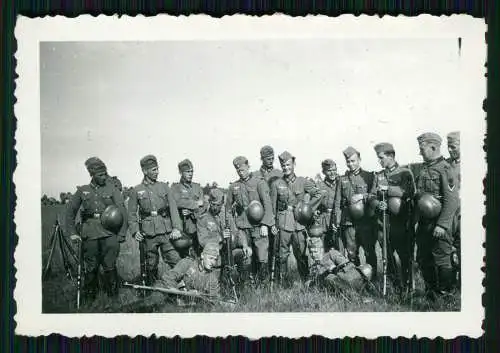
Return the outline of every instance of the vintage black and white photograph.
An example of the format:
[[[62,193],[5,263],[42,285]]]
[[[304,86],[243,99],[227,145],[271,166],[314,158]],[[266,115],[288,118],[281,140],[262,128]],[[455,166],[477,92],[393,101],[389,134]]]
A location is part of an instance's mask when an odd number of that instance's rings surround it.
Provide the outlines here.
[[[433,314],[458,315],[480,306],[483,229],[480,222],[484,212],[482,182],[486,169],[482,142],[486,131],[482,103],[486,95],[484,24],[464,17],[451,27],[418,36],[407,29],[397,36],[379,18],[369,21],[372,27],[389,34],[378,36],[368,30],[342,36],[327,27],[333,21],[338,29],[341,19],[321,19],[322,27],[304,27],[305,32],[273,31],[268,22],[260,36],[227,34],[231,26],[213,29],[218,20],[207,20],[206,31],[173,23],[174,31],[164,38],[139,38],[140,31],[128,38],[112,22],[83,34],[63,20],[55,37],[38,33],[37,57],[18,57],[21,66],[18,102],[34,111],[34,119],[18,114],[19,130],[27,129],[29,138],[18,137],[19,162],[16,185],[25,186],[35,217],[16,221],[20,248],[30,252],[27,258],[15,257],[18,270],[28,260],[30,270],[18,272],[34,282],[39,315],[71,314],[71,323],[88,314],[116,322],[115,314],[130,314],[130,320],[143,320],[145,313],[175,321],[189,314],[272,315],[300,315],[311,320],[316,315],[353,314],[357,319],[376,312],[379,323],[405,313],[416,317],[409,336]],[[20,196],[17,213],[23,215],[26,205]],[[256,31],[262,18],[250,22]],[[19,293],[17,298],[27,298],[35,293]],[[226,324],[239,317],[226,316]],[[21,224],[28,221],[31,232]]]

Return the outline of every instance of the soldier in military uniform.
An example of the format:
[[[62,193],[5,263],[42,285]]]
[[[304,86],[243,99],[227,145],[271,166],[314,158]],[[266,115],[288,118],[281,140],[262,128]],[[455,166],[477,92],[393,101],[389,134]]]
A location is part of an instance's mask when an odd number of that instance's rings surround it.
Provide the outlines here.
[[[267,182],[270,187],[275,180],[282,177],[282,171],[278,169],[274,168],[274,161],[275,157],[273,147],[266,145],[261,148],[260,153],[261,158],[262,162],[262,165],[259,170],[253,172],[252,175],[258,177],[263,178]]]
[[[295,171],[295,157],[287,151],[279,155],[279,159],[283,173],[283,177],[276,180],[273,184],[271,190],[271,199],[277,225],[271,230],[275,234],[279,232],[275,246],[278,248],[276,271],[276,276],[280,281],[286,277],[287,269],[287,262],[290,250],[288,248],[292,245],[294,255],[297,261],[297,265],[299,273],[303,281],[308,280],[309,268],[307,253],[307,232],[305,226],[298,222],[298,206],[303,202],[308,202],[314,212],[321,201],[322,196],[320,191],[312,180],[304,177],[296,176]]]
[[[226,212],[228,220],[233,217],[240,234],[246,236],[247,243],[251,246],[253,253],[253,267],[252,271],[258,278],[261,282],[268,280],[268,251],[269,247],[268,228],[274,226],[274,220],[269,192],[268,184],[262,179],[251,175],[247,158],[240,155],[233,160],[233,164],[240,178],[240,179],[232,183],[229,188],[226,204]],[[258,201],[264,207],[264,214],[262,219],[257,225],[248,218],[247,209],[252,201]]]
[[[197,242],[196,229],[196,221],[204,202],[203,195],[203,191],[199,183],[192,182],[193,176],[193,167],[192,163],[189,159],[185,159],[178,164],[178,168],[181,176],[179,183],[173,183],[171,189],[175,199],[183,224],[183,231],[186,236],[194,242],[193,247],[196,251],[198,255],[200,250]],[[184,249],[177,249],[182,257],[186,257],[189,253],[189,248]]]
[[[329,249],[333,247],[340,251],[343,251],[343,247],[342,242],[337,233],[337,228],[335,224],[335,218],[334,214],[336,190],[338,181],[337,168],[336,163],[331,159],[325,159],[321,164],[323,173],[325,177],[322,181],[318,182],[317,185],[323,196],[319,207],[318,208],[318,221],[323,228],[323,231],[325,235],[324,243],[325,249]]]
[[[451,259],[453,247],[453,241],[451,231],[453,217],[459,205],[458,184],[453,170],[449,163],[441,156],[440,148],[442,140],[439,135],[432,133],[424,133],[417,138],[424,163],[416,179],[417,195],[416,193],[418,227],[417,231],[418,261],[430,296],[444,294],[450,291],[454,280]]]
[[[413,255],[411,224],[411,205],[415,192],[415,183],[413,175],[409,169],[399,166],[395,159],[395,151],[393,145],[389,143],[379,143],[373,147],[383,170],[376,172],[374,182],[371,190],[371,194],[375,203],[375,207],[378,211],[378,238],[381,245],[383,245],[383,223],[382,216],[383,212],[387,212],[386,221],[388,271],[398,289],[403,290],[408,283],[409,277],[410,256]]]
[[[363,170],[360,166],[361,157],[359,152],[349,145],[343,152],[348,169],[344,175],[340,176],[335,199],[335,225],[341,228],[344,244],[347,251],[348,259],[358,266],[360,265],[359,250],[359,246],[362,246],[365,253],[366,260],[372,267],[375,278],[377,274],[377,257],[375,251],[375,246],[377,239],[376,235],[373,229],[373,219],[368,212],[364,211],[369,199],[369,193],[372,188],[374,177],[373,173]]]
[[[97,157],[91,157],[84,163],[92,179],[88,185],[79,186],[69,202],[66,215],[68,231],[73,241],[80,240],[82,244],[83,259],[86,266],[86,271],[84,287],[85,294],[90,301],[96,297],[98,290],[98,276],[99,266],[103,266],[105,289],[109,296],[116,296],[118,292],[118,276],[116,266],[116,261],[119,251],[119,242],[124,241],[128,225],[125,221],[117,234],[103,228],[100,217],[108,205],[117,205],[126,220],[126,212],[122,195],[115,187],[106,183],[106,175],[107,169],[104,163]],[[75,218],[81,207],[81,235],[76,234]]]
[[[180,255],[174,247],[172,242],[181,237],[182,224],[175,199],[170,188],[166,183],[157,181],[158,175],[158,165],[156,157],[152,155],[147,155],[140,160],[140,164],[144,177],[141,183],[134,187],[130,195],[128,206],[128,220],[131,233],[139,243],[144,241],[146,261],[147,277],[146,281],[150,284],[158,277],[159,251],[160,249],[163,260],[172,268],[180,261]]]
[[[450,156],[447,160],[451,167],[457,181],[458,185],[458,192],[460,193],[461,180],[460,169],[460,132],[452,132],[447,135],[448,152]],[[454,266],[458,269],[460,265],[461,251],[460,252],[461,247],[460,246],[461,238],[460,234],[461,212],[460,202],[459,202],[457,210],[454,216],[452,225],[452,229],[451,233],[453,237],[453,243],[455,250],[453,257],[453,262]]]

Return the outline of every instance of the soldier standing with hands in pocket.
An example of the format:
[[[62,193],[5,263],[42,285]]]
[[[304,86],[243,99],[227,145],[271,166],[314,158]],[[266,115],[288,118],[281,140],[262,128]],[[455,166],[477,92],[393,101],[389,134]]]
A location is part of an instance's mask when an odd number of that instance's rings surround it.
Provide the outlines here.
[[[140,164],[144,177],[141,183],[134,187],[130,195],[128,206],[128,220],[131,233],[139,243],[145,241],[146,273],[146,285],[151,285],[158,278],[159,250],[164,261],[172,268],[179,262],[180,256],[171,241],[181,238],[182,223],[178,213],[178,209],[172,191],[166,183],[158,181],[159,170],[156,157],[152,155],[147,155],[140,160]]]

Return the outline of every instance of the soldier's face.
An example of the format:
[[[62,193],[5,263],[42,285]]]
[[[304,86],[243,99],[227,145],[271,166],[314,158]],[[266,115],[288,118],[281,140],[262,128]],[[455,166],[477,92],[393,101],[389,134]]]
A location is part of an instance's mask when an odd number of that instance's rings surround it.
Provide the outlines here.
[[[460,157],[460,144],[459,142],[455,142],[455,143],[448,144],[448,150],[449,154],[452,159],[459,159]]]
[[[143,171],[144,175],[150,179],[150,180],[155,181],[157,180],[159,173],[159,168],[157,166],[144,170]]]
[[[241,179],[246,179],[248,178],[250,173],[249,170],[249,165],[247,164],[242,164],[236,168],[237,173]]]
[[[194,172],[193,169],[188,169],[190,170],[183,170],[181,173],[181,178],[186,181],[189,182],[191,182],[192,181]]]
[[[218,215],[221,211],[223,203],[210,202],[210,212],[214,215]]]
[[[391,167],[393,163],[393,158],[387,155],[383,152],[381,152],[377,154],[378,160],[382,168],[386,169],[387,168]]]
[[[202,263],[204,268],[208,271],[209,271],[214,267],[216,266],[218,257],[213,255],[205,254],[202,253],[201,256]]]
[[[105,184],[107,177],[107,173],[104,171],[96,173],[92,176],[94,183],[100,186],[102,186]]]
[[[430,144],[426,143],[419,144],[420,154],[423,158],[424,161],[428,161],[431,160],[434,154],[434,150]]]
[[[281,167],[284,175],[286,176],[290,175],[294,173],[295,164],[294,160],[290,159],[281,164]]]
[[[346,164],[349,170],[352,171],[356,171],[360,166],[360,159],[356,152],[353,155],[346,159]]]
[[[263,165],[267,168],[271,168],[273,166],[274,162],[274,155],[269,155],[271,156],[263,157],[262,159]]]
[[[336,167],[332,167],[328,169],[323,169],[323,173],[327,179],[331,181],[336,179],[335,178],[337,177],[337,169]]]

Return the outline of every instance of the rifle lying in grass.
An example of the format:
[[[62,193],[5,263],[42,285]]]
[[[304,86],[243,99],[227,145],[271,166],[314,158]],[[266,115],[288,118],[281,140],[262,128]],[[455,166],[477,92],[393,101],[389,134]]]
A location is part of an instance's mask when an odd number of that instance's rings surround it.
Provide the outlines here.
[[[176,295],[200,299],[208,303],[213,304],[221,303],[230,304],[237,304],[233,301],[226,301],[219,299],[215,298],[212,296],[195,291],[185,291],[173,288],[152,287],[143,285],[133,284],[124,281],[123,286],[146,291],[153,291],[160,292],[165,294]]]

